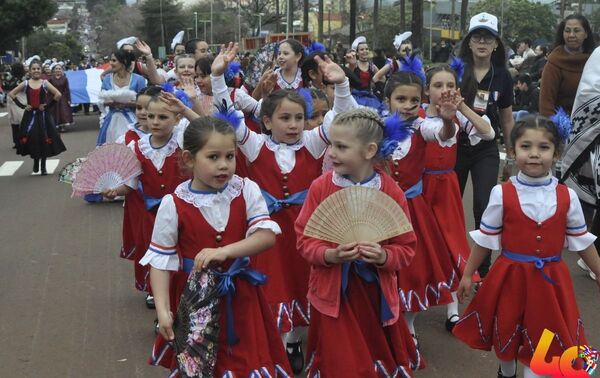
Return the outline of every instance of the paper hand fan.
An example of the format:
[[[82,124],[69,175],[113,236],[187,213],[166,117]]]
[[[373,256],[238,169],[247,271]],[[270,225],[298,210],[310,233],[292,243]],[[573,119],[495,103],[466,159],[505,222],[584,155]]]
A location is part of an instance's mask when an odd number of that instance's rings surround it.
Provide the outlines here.
[[[326,198],[315,210],[305,226],[304,235],[338,244],[343,244],[361,241],[380,242],[405,233],[412,230],[412,226],[406,215],[398,203],[386,194],[376,189],[357,186],[352,186],[338,191]]]
[[[101,146],[89,153],[87,160],[83,163],[75,176],[72,186],[73,190],[73,195],[79,196],[83,196],[87,194],[97,194],[109,189],[117,188],[129,180],[141,174],[141,165],[134,152],[124,145],[118,144],[107,144]]]
[[[61,170],[58,177],[58,181],[63,183],[72,184],[75,176],[81,167],[86,158],[78,158],[72,162],[65,165]]]

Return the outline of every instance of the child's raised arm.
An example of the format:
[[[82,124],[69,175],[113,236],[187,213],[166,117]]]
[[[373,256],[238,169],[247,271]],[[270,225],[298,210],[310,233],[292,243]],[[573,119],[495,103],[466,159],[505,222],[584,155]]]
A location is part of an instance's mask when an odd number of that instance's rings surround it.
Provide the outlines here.
[[[460,88],[455,95],[455,103],[457,104],[458,110],[461,113],[471,122],[477,131],[478,136],[485,140],[493,140],[495,136],[495,132],[491,125],[486,115],[485,119],[480,116],[464,103],[464,98],[460,95]]]
[[[168,105],[168,109],[175,114],[181,114],[191,122],[193,120],[200,117],[193,109],[189,108],[182,103],[176,96],[171,93],[165,92],[164,91],[160,93],[159,98],[161,101]]]

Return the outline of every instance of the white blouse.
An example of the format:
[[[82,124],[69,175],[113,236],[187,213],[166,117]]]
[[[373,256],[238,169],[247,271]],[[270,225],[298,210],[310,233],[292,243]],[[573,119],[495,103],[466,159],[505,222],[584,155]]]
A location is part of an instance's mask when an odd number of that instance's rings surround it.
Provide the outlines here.
[[[532,178],[519,171],[518,175],[510,178],[516,189],[522,211],[528,217],[537,222],[543,222],[555,214],[557,206],[556,188],[558,184],[558,180],[550,174],[540,178]],[[480,246],[494,250],[500,250],[503,222],[503,204],[502,187],[499,183],[492,190],[487,207],[483,214],[479,230],[470,231],[470,237]],[[571,251],[582,251],[594,242],[597,237],[588,232],[584,217],[578,197],[572,189],[568,188],[570,203],[567,215],[567,228],[564,246]],[[482,230],[488,233],[493,235],[484,234]]]
[[[191,180],[187,180],[179,185],[173,194],[165,195],[159,207],[154,226],[150,245],[145,255],[140,261],[141,265],[150,265],[156,269],[178,271],[180,264],[176,249],[178,238],[178,215],[173,196],[177,197],[197,208],[209,225],[219,232],[224,231],[229,219],[231,202],[240,195],[244,196],[246,207],[246,217],[248,228],[246,232],[246,238],[259,229],[271,230],[276,234],[281,234],[281,230],[277,223],[270,218],[265,201],[257,184],[249,179],[234,175],[224,189],[219,192],[213,193],[202,192],[191,189]]]
[[[382,182],[381,181],[381,175],[376,172],[370,177],[366,180],[362,182],[355,182],[339,174],[334,171],[332,175],[332,182],[336,185],[343,188],[354,186],[361,186],[380,190]]]
[[[152,135],[150,134],[144,134],[137,142],[139,149],[143,156],[151,161],[156,170],[161,170],[167,157],[171,156],[180,147],[177,136],[175,133],[170,138],[163,146],[156,148],[151,145],[150,139]],[[124,184],[131,188],[137,189],[138,181],[137,176]],[[127,146],[135,152],[135,141],[133,141]]]
[[[481,134],[467,118],[461,113],[457,111],[456,116],[458,121],[458,125],[455,121],[455,131],[453,137],[443,141],[439,138],[439,132],[444,126],[442,117],[436,116],[427,116],[423,121],[421,125],[421,132],[425,140],[437,140],[440,146],[445,147],[450,147],[454,145],[457,140],[456,136],[459,130],[463,131],[468,134],[470,143],[472,145],[476,145],[482,140],[493,140],[496,135],[492,127],[490,134]],[[490,119],[485,115],[481,117],[490,125]]]

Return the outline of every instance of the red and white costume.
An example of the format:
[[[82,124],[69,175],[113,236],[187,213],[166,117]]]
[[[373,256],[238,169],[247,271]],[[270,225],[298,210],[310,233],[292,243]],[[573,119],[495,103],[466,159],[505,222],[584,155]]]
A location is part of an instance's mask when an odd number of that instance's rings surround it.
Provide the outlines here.
[[[587,344],[567,265],[559,258],[564,247],[571,251],[582,251],[593,243],[596,237],[588,232],[579,200],[574,191],[561,184],[551,174],[540,178],[532,178],[520,173],[507,182],[493,187],[487,207],[482,218],[480,229],[471,232],[470,236],[480,246],[493,250],[502,250],[476,294],[453,330],[454,335],[471,347],[489,351],[493,347],[498,358],[503,361],[512,361],[517,359],[528,366],[544,328],[556,333],[547,355],[559,356],[571,346]]]
[[[192,190],[190,180],[181,183],[172,194],[164,197],[158,211],[150,247],[140,263],[158,269],[172,271],[170,282],[170,299],[171,311],[176,315],[180,298],[186,283],[194,258],[204,248],[218,248],[244,239],[259,229],[267,229],[279,234],[280,228],[269,216],[259,188],[254,182],[234,175],[224,189],[216,193]],[[228,346],[226,326],[226,298],[222,298],[219,305],[221,310],[218,355],[213,377],[286,377],[291,376],[286,354],[266,300],[260,286],[255,286],[238,276],[234,276],[235,293],[232,302],[235,331],[240,341],[236,344]],[[176,355],[172,343],[166,341],[158,334],[149,362],[154,365],[161,365],[171,370],[170,378],[178,376]],[[226,260],[220,267],[227,269],[233,260]]]
[[[470,249],[465,233],[466,227],[461,194],[457,176],[454,170],[456,162],[457,146],[456,131],[461,130],[468,134],[471,145],[476,145],[481,140],[492,140],[496,136],[492,128],[490,134],[480,135],[471,122],[461,113],[457,111],[455,121],[456,132],[453,137],[445,141],[440,141],[438,132],[443,128],[443,118],[427,116],[423,121],[422,129],[425,134],[429,130],[436,131],[434,136],[436,140],[427,143],[425,157],[425,169],[423,179],[423,196],[431,208],[437,221],[440,230],[448,248],[451,253],[455,269],[459,272],[461,277],[470,253]],[[484,115],[483,118],[489,123],[488,117]]]
[[[280,330],[285,333],[297,326],[306,326],[309,322],[309,312],[306,294],[308,289],[309,265],[300,255],[296,249],[294,223],[300,211],[304,196],[313,180],[322,174],[322,158],[328,143],[326,135],[334,114],[346,110],[354,101],[349,90],[349,84],[347,80],[344,84],[336,85],[336,97],[333,111],[329,113],[323,126],[302,133],[301,139],[297,143],[290,145],[275,142],[270,135],[252,132],[243,121],[236,131],[238,146],[246,160],[243,164],[247,176],[258,183],[266,198],[270,196],[275,202],[270,208],[271,214],[282,230],[282,235],[278,236],[274,247],[253,258],[253,265],[260,271],[268,276],[268,282],[264,287],[264,291]],[[215,102],[220,104],[224,99],[229,106],[231,99],[223,76],[213,77],[212,85]]]
[[[284,89],[290,89],[297,90],[304,87],[304,84],[302,78],[302,72],[299,66],[297,69],[296,76],[292,82],[287,82],[282,73],[281,69],[278,67],[273,71],[277,76],[277,80],[274,87],[273,91]]]
[[[419,355],[406,324],[400,317],[401,306],[398,294],[398,276],[410,269],[409,265],[414,256],[417,240],[413,231],[380,243],[387,253],[387,260],[381,267],[359,261],[345,264],[328,264],[325,260],[325,249],[338,247],[333,243],[304,236],[304,228],[312,213],[325,198],[346,187],[358,185],[374,188],[382,191],[394,199],[410,217],[406,199],[402,191],[390,177],[377,170],[370,179],[358,184],[330,170],[314,181],[310,188],[308,196],[295,224],[299,252],[311,265],[308,298],[312,306],[308,340],[307,365],[308,377],[411,377],[411,370],[424,367],[424,362]],[[365,273],[376,278],[376,282],[367,283]],[[389,310],[386,317],[382,306],[385,301]]]

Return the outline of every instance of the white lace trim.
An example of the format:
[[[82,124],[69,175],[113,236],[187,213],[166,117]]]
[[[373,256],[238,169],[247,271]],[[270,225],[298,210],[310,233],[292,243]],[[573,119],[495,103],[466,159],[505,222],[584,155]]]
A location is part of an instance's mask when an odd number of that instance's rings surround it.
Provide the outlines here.
[[[412,137],[409,137],[399,143],[397,147],[392,154],[392,159],[395,160],[400,160],[406,156],[410,150],[412,143]]]
[[[177,140],[177,138],[172,135],[168,142],[163,146],[159,148],[155,148],[151,146],[150,140],[151,134],[147,134],[142,136],[138,143],[139,149],[143,156],[152,161],[153,164],[157,170],[162,169],[165,159],[170,156],[176,151],[179,146]]]
[[[546,176],[537,178],[530,177],[526,175],[519,171],[517,175],[510,178],[512,183],[516,187],[518,191],[529,191],[529,192],[542,190],[548,192],[555,192],[558,182],[557,178],[550,173]]]
[[[304,142],[302,137],[297,143],[291,145],[283,143],[278,143],[273,140],[271,136],[264,134],[265,143],[268,149],[274,152],[276,152],[281,149],[290,149],[294,151],[297,151],[304,147]]]
[[[182,183],[175,189],[174,193],[177,197],[199,209],[212,207],[224,203],[229,203],[241,194],[244,186],[244,182],[242,178],[234,174],[227,185],[222,191],[214,193],[196,193],[190,190],[191,179]]]
[[[288,83],[283,77],[282,70],[278,68],[275,72],[277,73],[277,85],[282,89],[296,89],[300,86],[299,85],[302,80],[301,69],[298,67],[296,74],[296,76],[293,81],[294,82]]]
[[[333,172],[332,177],[332,182],[336,185],[344,188],[352,186],[360,186],[372,188],[377,189],[381,189],[381,177],[379,173],[376,173],[371,180],[363,183],[356,183],[342,176],[335,172]]]

